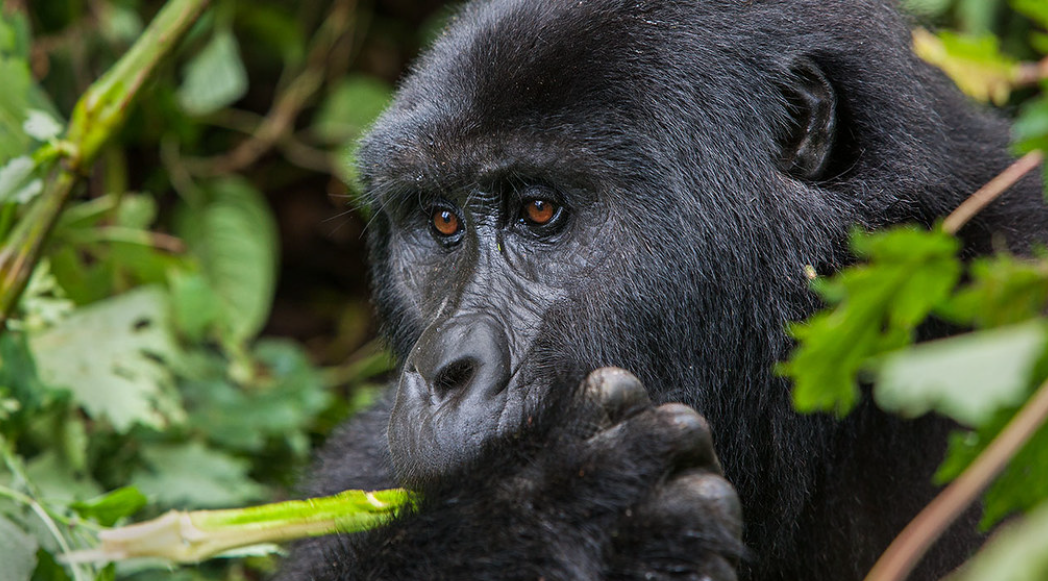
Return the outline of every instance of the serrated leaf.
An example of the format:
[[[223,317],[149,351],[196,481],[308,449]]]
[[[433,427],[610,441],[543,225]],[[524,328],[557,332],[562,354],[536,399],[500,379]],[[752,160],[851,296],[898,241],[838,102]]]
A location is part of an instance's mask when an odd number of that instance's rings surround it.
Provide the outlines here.
[[[248,76],[242,61],[235,37],[230,30],[218,30],[209,43],[186,65],[184,82],[177,91],[177,98],[180,105],[188,114],[200,116],[210,114],[230,105],[245,95],[248,88]]]
[[[890,350],[899,349],[912,341],[915,328],[952,289],[960,276],[961,266],[955,256],[958,246],[956,239],[939,231],[923,231],[909,226],[870,234],[854,233],[851,246],[858,255],[867,257],[871,263],[848,268],[813,287],[829,302],[838,303],[833,309],[816,314],[806,322],[792,325],[789,330],[799,343],[789,360],[778,367],[780,373],[790,376],[794,382],[793,400],[795,408],[802,412],[831,411],[839,415],[847,414],[859,400],[858,379],[873,357]]]
[[[36,540],[9,520],[0,516],[0,581],[29,581],[37,564],[36,554],[38,547]]]
[[[208,508],[237,506],[264,498],[266,494],[266,489],[249,477],[250,463],[213,449],[196,442],[185,445],[154,445],[143,449],[143,455],[149,470],[137,472],[132,478],[132,484],[163,507],[178,508]]]
[[[1022,519],[1004,526],[979,552],[956,573],[948,577],[945,581],[1042,581],[1048,578],[1048,505],[1043,505]]]
[[[879,366],[874,396],[880,408],[909,417],[916,417],[931,411],[946,415],[967,426],[976,427],[984,425],[1002,409],[1015,406],[1023,402],[1028,394],[1028,383],[1030,372],[1044,352],[1048,337],[1048,331],[1040,321],[1026,324],[969,334],[921,344],[906,350],[888,355]]]
[[[63,126],[51,116],[48,112],[36,109],[29,109],[27,112],[27,117],[23,125],[23,131],[28,135],[34,139],[41,142],[46,142],[59,136],[63,130]]]
[[[169,321],[167,297],[159,287],[145,287],[82,308],[54,327],[31,337],[30,344],[43,380],[49,384],[70,390],[75,400],[95,419],[108,419],[119,432],[127,432],[135,423],[158,428],[183,419],[183,413],[173,388],[171,373],[164,361],[172,362],[178,360],[178,349],[172,338]]]
[[[112,526],[121,519],[132,515],[148,504],[148,499],[134,487],[124,487],[112,491],[104,495],[89,500],[72,503],[69,507],[83,518],[92,519],[104,526]]]
[[[69,502],[94,497],[102,493],[102,489],[90,476],[76,471],[54,450],[48,450],[36,456],[26,464],[26,474],[42,497],[52,502]]]
[[[961,325],[988,328],[1019,323],[1037,317],[1048,303],[1048,264],[1043,260],[1023,259],[1004,254],[989,258],[985,258],[974,261],[969,268],[971,282],[936,310],[937,314]]]
[[[275,222],[261,194],[243,179],[228,178],[215,182],[208,190],[213,199],[205,206],[183,215],[180,225],[182,236],[193,254],[199,257],[208,284],[219,296],[229,337],[233,342],[243,342],[255,336],[268,318],[275,288],[277,261],[277,231]]]

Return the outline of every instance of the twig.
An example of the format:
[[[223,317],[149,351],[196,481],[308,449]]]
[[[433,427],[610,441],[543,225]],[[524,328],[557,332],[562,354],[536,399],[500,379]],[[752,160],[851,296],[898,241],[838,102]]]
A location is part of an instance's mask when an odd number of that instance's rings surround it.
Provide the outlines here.
[[[1015,83],[1016,87],[1026,87],[1035,85],[1048,77],[1048,57],[1046,57],[1036,62],[1025,62],[1018,65],[1015,75]]]
[[[990,203],[1005,192],[1020,179],[1040,164],[1043,158],[1043,153],[1039,150],[1034,150],[1015,162],[1000,174],[974,193],[949,215],[943,222],[943,230],[950,234],[955,234],[970,220]]]
[[[294,128],[294,124],[302,110],[313,98],[324,84],[331,52],[339,45],[342,38],[353,31],[355,0],[344,0],[335,4],[322,26],[308,57],[306,68],[289,83],[286,89],[279,93],[270,111],[263,119],[252,136],[228,152],[211,158],[186,159],[185,164],[191,173],[201,176],[214,176],[237,172],[251,165],[279,144],[286,143],[285,138]]]
[[[930,547],[941,535],[977,498],[982,491],[999,473],[1048,418],[1048,380],[1040,386],[1031,399],[968,468],[914,518],[885,551],[866,577],[866,581],[900,581],[904,579]]]

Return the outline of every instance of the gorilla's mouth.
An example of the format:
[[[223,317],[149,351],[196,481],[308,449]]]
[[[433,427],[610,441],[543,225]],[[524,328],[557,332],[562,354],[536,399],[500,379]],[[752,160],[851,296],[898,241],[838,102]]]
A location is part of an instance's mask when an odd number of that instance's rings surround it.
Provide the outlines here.
[[[529,402],[537,403],[543,399],[538,383],[521,381],[523,365],[518,363],[506,379],[495,384],[473,385],[474,377],[461,369],[455,370],[460,388],[448,394],[445,386],[429,385],[418,371],[406,369],[401,375],[396,398],[388,429],[388,439],[394,469],[399,479],[409,482],[427,481],[476,458],[479,453],[493,442],[516,436],[531,423],[528,419]],[[445,390],[442,395],[437,388]]]

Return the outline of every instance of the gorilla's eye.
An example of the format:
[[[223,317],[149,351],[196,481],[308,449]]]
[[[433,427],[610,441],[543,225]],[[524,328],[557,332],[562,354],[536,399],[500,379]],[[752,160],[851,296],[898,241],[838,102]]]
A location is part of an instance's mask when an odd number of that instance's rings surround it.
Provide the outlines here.
[[[555,204],[547,200],[535,199],[525,203],[522,209],[521,217],[521,221],[528,224],[536,226],[543,226],[549,224],[557,218],[560,213],[561,208]]]
[[[462,229],[461,222],[457,215],[452,211],[446,208],[437,208],[433,211],[432,218],[432,224],[436,233],[444,237],[452,237],[459,233]]]

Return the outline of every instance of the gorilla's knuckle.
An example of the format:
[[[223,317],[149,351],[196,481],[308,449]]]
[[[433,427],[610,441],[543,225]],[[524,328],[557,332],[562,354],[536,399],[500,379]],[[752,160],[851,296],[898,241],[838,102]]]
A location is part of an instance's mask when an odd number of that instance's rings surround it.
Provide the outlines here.
[[[607,367],[592,371],[585,381],[586,392],[597,401],[612,424],[617,423],[649,405],[650,399],[640,380],[627,371],[619,368]]]

